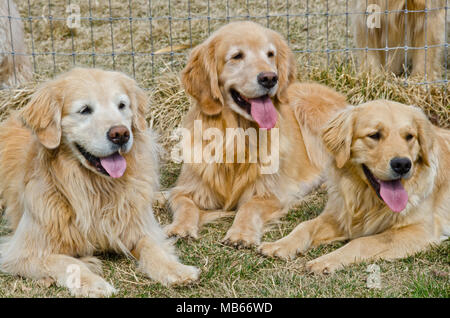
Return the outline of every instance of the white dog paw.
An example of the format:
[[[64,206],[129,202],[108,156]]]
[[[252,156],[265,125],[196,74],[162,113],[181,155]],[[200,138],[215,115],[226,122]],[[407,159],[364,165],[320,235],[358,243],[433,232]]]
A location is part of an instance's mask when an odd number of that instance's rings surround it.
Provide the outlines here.
[[[96,298],[105,297],[109,297],[116,293],[116,289],[102,278],[96,275],[89,276],[81,278],[81,281],[78,285],[76,281],[68,286],[70,291],[73,296],[78,297],[89,297]]]
[[[168,274],[165,280],[166,285],[173,286],[185,285],[194,282],[198,280],[201,270],[195,267],[186,265],[179,263],[174,269],[171,273]]]
[[[294,247],[287,246],[278,242],[266,242],[261,244],[258,248],[258,252],[265,256],[283,259],[284,260],[290,260],[294,259],[297,255],[297,249],[298,248]]]
[[[268,242],[262,243],[259,247],[257,251],[266,256],[274,257],[286,260],[292,260],[302,253],[306,251],[308,247],[308,245],[297,240],[288,239],[290,237],[286,237],[274,242]]]
[[[311,273],[316,274],[323,274],[325,275],[332,274],[337,270],[342,268],[342,265],[340,263],[328,258],[326,254],[323,256],[313,260],[306,263],[306,270]]]

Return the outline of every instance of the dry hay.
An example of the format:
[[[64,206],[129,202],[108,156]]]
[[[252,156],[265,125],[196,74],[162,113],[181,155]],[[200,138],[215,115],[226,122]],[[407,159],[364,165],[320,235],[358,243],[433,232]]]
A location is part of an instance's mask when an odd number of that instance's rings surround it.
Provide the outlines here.
[[[31,96],[36,88],[36,83],[28,83],[20,88],[7,90],[9,89],[1,90],[0,93],[0,122],[8,118],[12,111],[19,109],[25,106],[28,102]]]

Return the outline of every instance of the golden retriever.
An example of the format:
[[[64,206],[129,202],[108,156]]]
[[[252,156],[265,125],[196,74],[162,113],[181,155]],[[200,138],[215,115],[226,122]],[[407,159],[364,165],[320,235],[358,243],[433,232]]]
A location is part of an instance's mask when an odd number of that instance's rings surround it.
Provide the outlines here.
[[[264,254],[288,259],[306,251],[309,247],[341,240],[351,240],[346,245],[332,252],[307,263],[307,269],[316,273],[331,273],[345,265],[368,260],[402,258],[425,249],[432,244],[436,244],[450,236],[450,131],[433,126],[419,108],[384,100],[379,100],[346,109],[326,125],[323,136],[324,143],[335,159],[329,172],[328,189],[328,201],[324,210],[317,218],[301,223],[287,236],[273,243],[263,243],[259,250]]]
[[[147,276],[164,284],[175,284],[188,282],[197,279],[199,273],[196,268],[179,263],[170,242],[155,219],[152,210],[152,200],[158,183],[157,164],[157,149],[152,132],[148,130],[144,115],[146,107],[146,95],[132,79],[120,73],[93,69],[76,68],[41,86],[32,97],[28,105],[5,121],[0,128],[0,192],[6,203],[6,216],[13,231],[12,236],[1,246],[1,269],[5,272],[35,279],[55,282],[59,285],[67,287],[74,296],[109,296],[116,290],[99,275],[100,263],[92,254],[99,252],[112,251],[134,256],[139,262],[139,267]]]
[[[26,56],[26,47],[24,40],[23,24],[15,4],[13,0],[0,1],[0,52],[5,53],[0,55],[0,87],[11,87],[26,82],[32,78],[32,73],[31,64],[28,56]],[[14,55],[7,53],[8,52],[14,52]]]
[[[407,69],[405,62],[405,52],[407,52],[406,62],[412,64],[411,76],[419,76],[423,78],[426,71],[427,80],[435,80],[439,78],[442,71],[442,62],[445,40],[445,6],[446,0],[372,0],[366,1],[354,0],[354,7],[357,11],[353,15],[354,39],[357,47],[361,49],[368,47],[369,51],[360,50],[358,55],[363,69],[374,71],[384,69],[399,75]],[[386,57],[385,46],[390,47]],[[405,18],[405,9],[412,12],[407,13]],[[408,51],[404,50],[403,46],[408,46]],[[384,10],[390,10],[387,15]],[[365,15],[366,10],[370,15]],[[424,46],[429,46],[425,51]],[[424,10],[428,10],[425,14]]]
[[[166,232],[172,236],[197,238],[200,226],[207,220],[214,217],[212,210],[231,211],[237,210],[233,224],[226,234],[223,242],[238,247],[246,247],[259,244],[265,222],[274,221],[287,212],[290,204],[303,196],[322,182],[321,173],[327,155],[320,142],[320,127],[339,109],[346,107],[346,98],[333,90],[322,85],[294,83],[296,76],[296,64],[293,54],[284,40],[278,33],[252,22],[236,22],[225,25],[192,51],[186,67],[182,73],[182,83],[187,93],[193,97],[194,103],[184,118],[183,126],[189,133],[187,144],[188,152],[196,156],[219,139],[219,149],[214,150],[217,156],[215,161],[197,160],[185,161],[175,187],[171,190],[169,201],[173,214],[173,222],[166,227]],[[216,139],[205,136],[198,147],[195,135],[203,133],[207,136],[207,131],[212,132]],[[238,147],[238,139],[245,140],[245,147]]]

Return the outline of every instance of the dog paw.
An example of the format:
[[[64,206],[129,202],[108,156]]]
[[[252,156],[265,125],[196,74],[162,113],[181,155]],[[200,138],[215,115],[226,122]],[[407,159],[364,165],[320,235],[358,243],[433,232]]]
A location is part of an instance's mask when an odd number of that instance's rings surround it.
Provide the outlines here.
[[[243,231],[235,230],[231,228],[228,231],[224,238],[223,237],[222,243],[239,249],[242,248],[250,248],[259,245],[259,236],[255,233],[249,231],[245,232]]]
[[[189,284],[198,280],[201,270],[193,266],[183,265],[185,264],[178,263],[174,268],[166,277],[163,282],[165,285],[172,286],[176,286],[185,285]]]
[[[55,280],[53,278],[49,277],[44,277],[42,278],[37,280],[37,284],[42,287],[48,288],[55,283]]]
[[[338,263],[336,263],[326,259],[317,258],[317,259],[310,261],[306,263],[306,270],[311,273],[316,274],[323,274],[325,275],[332,274],[342,266]]]
[[[297,246],[291,246],[280,241],[274,242],[266,242],[261,244],[258,249],[258,252],[265,256],[279,258],[285,260],[291,260],[295,258],[299,253]]]
[[[177,224],[173,223],[168,225],[165,228],[166,235],[170,237],[190,238],[194,239],[198,239],[198,227],[196,226],[188,226],[184,224]]]
[[[112,295],[117,292],[115,288],[99,276],[95,275],[91,275],[82,277],[80,283],[74,280],[68,287],[72,296],[79,297],[90,297],[94,298],[107,297],[113,296]]]

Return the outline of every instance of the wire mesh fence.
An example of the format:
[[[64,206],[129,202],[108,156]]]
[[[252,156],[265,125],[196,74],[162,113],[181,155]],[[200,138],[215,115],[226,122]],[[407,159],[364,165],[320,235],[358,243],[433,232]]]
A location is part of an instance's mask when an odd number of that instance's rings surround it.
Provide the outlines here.
[[[358,70],[368,67],[375,71],[387,70],[403,77],[405,85],[416,84],[423,85],[436,84],[448,87],[449,50],[448,45],[448,0],[219,0],[18,0],[14,0],[19,13],[14,13],[13,0],[2,0],[4,9],[0,13],[0,41],[6,42],[0,45],[0,56],[3,62],[9,56],[14,64],[20,56],[29,58],[34,77],[46,79],[76,66],[89,66],[122,71],[133,76],[143,85],[168,70],[178,71],[184,66],[189,49],[205,39],[220,26],[235,20],[252,20],[280,32],[287,40],[301,66],[331,69],[348,64]],[[20,32],[14,32],[14,23],[23,23],[24,50],[14,47],[15,37],[21,36]],[[418,75],[412,80],[411,75]]]

